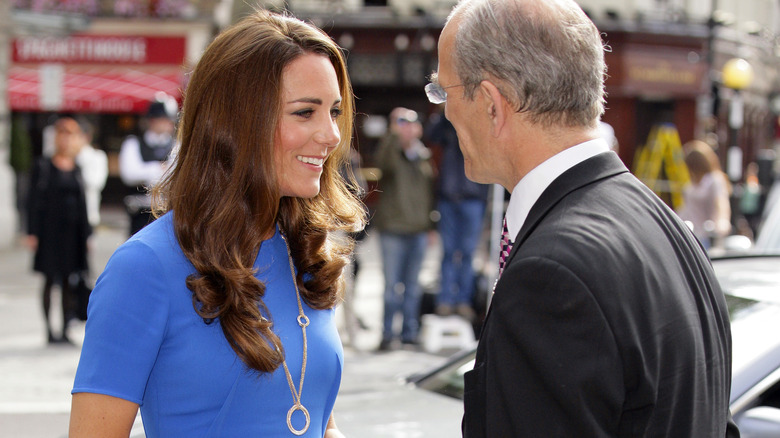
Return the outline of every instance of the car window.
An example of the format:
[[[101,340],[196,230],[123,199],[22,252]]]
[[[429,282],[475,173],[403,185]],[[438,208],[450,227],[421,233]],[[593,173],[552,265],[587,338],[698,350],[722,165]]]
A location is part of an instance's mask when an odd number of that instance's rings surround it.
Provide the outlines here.
[[[780,338],[773,336],[767,336],[767,333],[780,333],[780,305],[772,302],[759,301],[746,297],[739,297],[727,294],[726,297],[731,321],[732,343],[732,366],[737,374],[741,367],[753,365],[759,357],[764,357],[769,354],[773,355],[780,350]]]
[[[458,358],[452,362],[433,372],[420,378],[415,382],[417,386],[446,396],[458,399],[463,399],[464,387],[464,374],[473,369],[475,360],[473,353]]]
[[[758,397],[755,406],[768,406],[780,409],[780,382],[776,382],[772,387]]]
[[[740,296],[729,294],[725,294],[729,314],[729,318],[732,324],[741,324],[742,321],[749,320],[753,318],[757,318],[756,314],[763,314],[766,319],[780,314],[780,303],[758,300],[751,296]]]
[[[741,411],[757,404],[766,405],[778,399],[777,378],[772,376],[777,375],[778,364],[780,363],[780,338],[768,334],[780,333],[780,305],[776,302],[759,301],[748,297],[725,294],[730,314],[732,342],[732,382],[730,402],[733,410]]]
[[[755,330],[765,327],[767,323],[776,325],[780,333],[780,306],[774,303],[767,303],[748,298],[725,294],[732,326],[732,336],[736,338],[734,344],[735,351],[733,365],[736,368],[752,363],[756,356],[764,355],[768,349],[773,349],[774,342],[766,342],[766,336],[756,335]],[[462,399],[464,390],[464,374],[473,369],[475,353],[472,349],[469,353],[458,355],[441,367],[427,373],[415,376],[409,379],[414,384],[424,389],[458,399]]]

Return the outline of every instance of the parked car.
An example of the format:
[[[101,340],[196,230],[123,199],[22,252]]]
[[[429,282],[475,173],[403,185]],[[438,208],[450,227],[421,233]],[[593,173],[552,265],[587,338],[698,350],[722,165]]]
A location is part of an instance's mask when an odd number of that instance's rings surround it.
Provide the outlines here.
[[[732,358],[732,390],[730,400],[731,411],[745,438],[756,437],[780,437],[780,335],[780,280],[780,257],[754,255],[714,259],[713,264],[721,286],[726,293],[731,318],[733,351]]]
[[[409,375],[420,369],[443,378],[453,378],[455,386],[462,373],[434,372],[444,358],[418,352],[399,350],[390,353],[365,355],[359,359],[359,365],[369,380],[356,385],[343,382],[334,409],[334,416],[339,429],[348,437],[398,438],[461,437],[460,423],[463,412],[463,403],[454,393],[446,395],[417,386]],[[377,381],[377,374],[388,376],[382,381]],[[354,381],[357,373],[351,372],[351,376]],[[345,367],[352,366],[345,359]],[[418,365],[422,359],[427,365]],[[469,349],[462,354],[470,354]],[[444,362],[449,364],[452,359]]]
[[[758,231],[755,242],[754,251],[761,253],[780,254],[780,202],[777,201],[767,205],[769,209],[764,217],[762,224]]]
[[[780,437],[780,329],[780,256],[740,256],[713,259],[713,265],[726,296],[731,318],[733,349],[731,408],[735,420],[741,429],[743,438]],[[448,437],[459,436],[460,423],[463,412],[462,401],[464,389],[463,375],[473,367],[476,350],[472,348],[458,353],[434,368],[407,377],[404,383],[375,396],[362,394],[359,402],[340,399],[341,408],[358,409],[359,415],[353,416],[339,412],[339,423],[343,430],[350,430],[353,425],[343,420],[359,421],[365,436],[380,437]]]

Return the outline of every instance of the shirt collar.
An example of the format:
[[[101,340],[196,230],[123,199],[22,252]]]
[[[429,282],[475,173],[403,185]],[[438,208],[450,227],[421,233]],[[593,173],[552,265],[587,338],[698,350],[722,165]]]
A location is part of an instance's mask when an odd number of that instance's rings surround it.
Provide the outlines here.
[[[547,187],[562,174],[576,165],[596,155],[610,150],[604,139],[598,138],[568,148],[551,157],[533,169],[521,179],[513,189],[506,212],[507,228],[512,241],[517,236],[533,206]]]
[[[163,133],[159,134],[151,131],[146,131],[144,134],[144,141],[149,145],[153,147],[163,145],[167,145],[171,141],[172,135],[168,133]]]

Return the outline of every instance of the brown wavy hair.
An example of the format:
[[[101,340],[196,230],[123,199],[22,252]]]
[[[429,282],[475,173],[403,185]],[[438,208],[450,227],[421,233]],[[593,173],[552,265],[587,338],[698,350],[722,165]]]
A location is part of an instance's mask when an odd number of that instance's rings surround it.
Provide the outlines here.
[[[230,346],[249,368],[262,372],[274,371],[284,359],[281,342],[272,330],[272,321],[263,320],[262,314],[269,314],[263,300],[265,285],[256,278],[253,264],[263,240],[273,234],[277,223],[287,236],[293,260],[298,269],[296,280],[303,299],[314,309],[332,308],[340,298],[343,287],[342,273],[352,250],[353,242],[337,231],[357,231],[365,225],[363,204],[347,189],[355,181],[346,181],[339,171],[348,161],[353,125],[354,100],[343,56],[339,47],[322,31],[293,17],[258,10],[216,37],[195,67],[186,90],[178,134],[180,146],[171,171],[153,190],[157,215],[172,210],[175,233],[182,250],[198,271],[186,279],[196,311],[208,324],[217,319]],[[338,76],[342,115],[337,119],[342,141],[325,162],[318,195],[310,199],[282,197],[274,164],[274,146],[282,105],[282,85],[285,67],[302,54],[321,54],[330,60]]]

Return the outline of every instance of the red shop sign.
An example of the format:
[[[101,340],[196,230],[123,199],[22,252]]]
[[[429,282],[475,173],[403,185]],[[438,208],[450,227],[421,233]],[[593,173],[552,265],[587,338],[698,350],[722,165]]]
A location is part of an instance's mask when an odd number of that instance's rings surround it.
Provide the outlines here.
[[[100,35],[77,35],[64,38],[27,36],[14,38],[12,59],[14,63],[113,64],[165,64],[182,65],[185,59],[186,41],[185,37],[171,36],[122,36]]]

